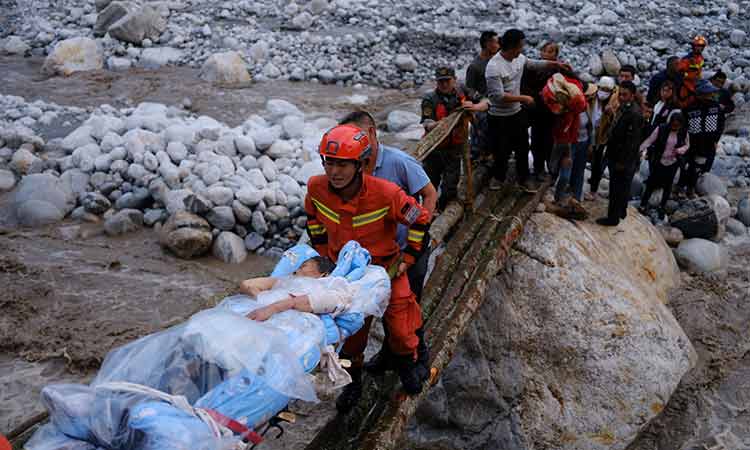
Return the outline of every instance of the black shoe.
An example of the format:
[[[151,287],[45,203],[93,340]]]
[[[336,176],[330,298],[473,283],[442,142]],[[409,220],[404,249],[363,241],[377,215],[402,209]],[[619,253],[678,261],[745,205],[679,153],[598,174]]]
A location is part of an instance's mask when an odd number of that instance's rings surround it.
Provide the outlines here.
[[[399,363],[398,366],[398,374],[405,392],[410,395],[415,395],[421,393],[423,381],[421,380],[420,373],[418,369],[418,364],[413,359],[412,355],[407,355],[403,356],[398,356]]]
[[[642,205],[638,207],[638,210],[642,215],[647,216],[648,210],[646,206]]]
[[[393,355],[387,345],[387,343],[384,343],[381,349],[371,360],[364,364],[364,369],[369,373],[373,375],[382,375],[388,371],[395,370],[393,358]]]
[[[661,207],[657,209],[657,215],[659,219],[660,220],[664,220],[666,216],[665,208]]]
[[[619,224],[619,220],[614,220],[607,217],[603,217],[596,220],[596,223],[602,226],[616,226]]]
[[[362,395],[362,368],[353,368],[348,370],[352,378],[352,382],[344,387],[342,392],[336,400],[336,408],[338,412],[343,414],[349,412],[359,401]]]

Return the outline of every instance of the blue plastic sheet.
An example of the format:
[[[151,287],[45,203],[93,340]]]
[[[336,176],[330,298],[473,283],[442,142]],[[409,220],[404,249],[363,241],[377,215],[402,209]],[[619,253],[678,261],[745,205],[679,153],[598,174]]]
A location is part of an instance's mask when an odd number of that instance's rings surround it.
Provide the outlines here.
[[[213,410],[252,428],[259,427],[284,408],[291,399],[318,401],[310,373],[320,363],[322,348],[339,343],[360,329],[366,316],[383,316],[390,293],[390,282],[384,269],[369,265],[370,255],[356,243],[349,243],[341,253],[336,275],[318,279],[290,276],[304,261],[317,254],[307,246],[296,246],[277,265],[278,280],[274,288],[253,298],[242,295],[228,297],[216,307],[196,314],[184,323],[145,337],[113,350],[108,354],[97,376],[89,386],[70,384],[49,385],[42,392],[43,401],[50,414],[50,423],[37,432],[26,446],[27,450],[55,450],[61,448],[76,450],[113,449],[176,449],[222,450],[236,444],[237,438],[215,437],[209,426],[195,415],[192,407]],[[347,311],[337,315],[318,315],[292,310],[276,314],[263,323],[246,318],[249,312],[287,297],[289,293],[312,292],[335,287],[340,289],[343,285],[353,297]],[[154,393],[122,390],[120,382],[134,383],[174,397],[155,398]],[[184,397],[187,411],[176,403],[167,400]]]

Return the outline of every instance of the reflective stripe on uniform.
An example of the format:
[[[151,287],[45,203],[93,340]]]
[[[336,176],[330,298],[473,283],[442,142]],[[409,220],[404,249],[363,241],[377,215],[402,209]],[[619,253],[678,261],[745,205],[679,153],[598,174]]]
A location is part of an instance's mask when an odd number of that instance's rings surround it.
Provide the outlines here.
[[[408,232],[408,238],[406,238],[410,241],[417,242],[422,242],[423,238],[424,238],[425,232],[412,229],[411,228]]]
[[[309,230],[311,235],[321,235],[326,233],[327,231],[325,227],[323,225],[319,224],[309,224],[308,227]]]
[[[321,214],[330,220],[337,224],[340,224],[340,218],[339,214],[338,214],[318,200],[314,198],[311,198],[312,202]]]
[[[363,226],[374,222],[383,218],[388,214],[390,207],[386,207],[381,209],[367,213],[359,215],[353,217],[352,221],[352,225],[354,228]]]

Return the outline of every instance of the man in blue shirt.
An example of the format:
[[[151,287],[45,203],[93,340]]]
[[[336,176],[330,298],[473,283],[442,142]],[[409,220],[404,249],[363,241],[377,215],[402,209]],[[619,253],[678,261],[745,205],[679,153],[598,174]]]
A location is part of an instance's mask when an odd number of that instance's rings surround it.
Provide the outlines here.
[[[437,191],[419,161],[399,149],[378,143],[376,123],[372,115],[365,111],[354,111],[345,116],[338,125],[352,124],[367,132],[371,147],[371,156],[365,160],[365,172],[379,178],[385,179],[398,185],[408,194],[418,199],[431,215],[435,213],[438,197]],[[422,246],[422,253],[407,273],[410,285],[419,302],[420,301],[430,253],[430,243],[429,234],[425,232],[425,241]],[[365,369],[374,373],[381,373],[390,368],[389,350],[384,345],[379,354],[365,365]],[[418,362],[420,369],[428,372],[429,352],[425,343],[423,329],[416,331],[420,339],[418,350]],[[404,226],[398,226],[397,239],[403,250],[406,244],[408,229]],[[342,401],[346,403],[347,390],[353,383],[345,387],[341,395]],[[357,390],[354,386],[351,390]]]

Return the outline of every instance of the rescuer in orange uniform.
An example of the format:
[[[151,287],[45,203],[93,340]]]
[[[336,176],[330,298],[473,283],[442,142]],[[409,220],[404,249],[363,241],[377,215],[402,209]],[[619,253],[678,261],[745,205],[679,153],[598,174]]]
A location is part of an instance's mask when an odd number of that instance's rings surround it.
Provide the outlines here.
[[[696,88],[697,84],[702,78],[702,73],[704,65],[704,58],[702,54],[708,42],[704,36],[698,35],[692,40],[691,45],[692,49],[691,53],[680,59],[677,65],[677,69],[683,78],[681,87],[678,93],[678,102],[680,107],[684,109],[690,106],[696,99]]]
[[[364,161],[370,154],[370,145],[367,133],[354,125],[339,125],[328,131],[322,138],[319,148],[326,174],[309,178],[305,206],[307,217],[307,230],[314,248],[322,255],[336,261],[340,250],[348,241],[354,240],[371,253],[373,263],[389,269],[397,264],[396,276],[391,280],[391,297],[383,319],[388,332],[385,344],[392,353],[404,389],[409,395],[421,392],[424,372],[417,369],[416,352],[419,340],[415,332],[422,326],[421,310],[410,287],[406,273],[418,255],[430,221],[430,214],[413,198],[392,182],[365,174],[363,169]],[[346,412],[356,404],[362,393],[361,376],[371,321],[367,321],[362,329],[346,340],[341,353],[342,358],[352,360],[352,366],[349,370],[353,380],[344,390],[337,400],[338,411]],[[396,239],[398,223],[408,226],[407,246],[402,253]]]

